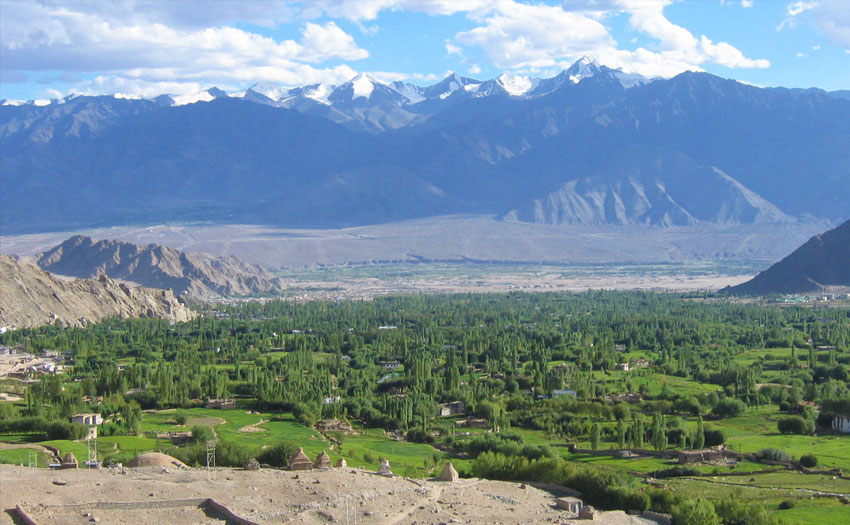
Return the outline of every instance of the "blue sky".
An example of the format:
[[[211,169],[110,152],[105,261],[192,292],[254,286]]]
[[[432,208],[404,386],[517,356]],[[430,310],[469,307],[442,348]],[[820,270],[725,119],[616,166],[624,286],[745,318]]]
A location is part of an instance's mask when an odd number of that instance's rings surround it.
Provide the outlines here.
[[[546,0],[296,0],[286,1],[186,0],[176,1],[112,0],[106,1],[0,0],[0,98],[22,99],[53,98],[73,93],[95,94],[120,93],[143,96],[196,92],[214,85],[227,90],[244,89],[259,80],[289,86],[325,82],[336,85],[363,71],[381,80],[403,80],[426,86],[452,71],[482,80],[505,72],[543,77],[552,76],[586,54],[604,64],[649,76],[669,77],[686,70],[700,70],[762,86],[817,87],[829,90],[850,89],[850,0]]]

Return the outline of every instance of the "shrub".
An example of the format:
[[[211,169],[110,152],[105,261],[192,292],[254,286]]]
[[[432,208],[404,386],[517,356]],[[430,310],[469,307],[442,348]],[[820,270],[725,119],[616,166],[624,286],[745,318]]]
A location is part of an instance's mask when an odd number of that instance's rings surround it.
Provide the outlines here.
[[[276,467],[286,467],[290,458],[294,455],[297,449],[296,445],[287,441],[283,441],[274,444],[263,450],[257,457],[258,462]]]
[[[698,470],[691,467],[681,466],[677,466],[666,469],[664,469],[651,472],[648,475],[655,478],[682,477],[680,476],[696,476],[700,474]]]
[[[721,430],[709,429],[707,426],[704,432],[705,439],[704,442],[704,446],[707,447],[719,446],[725,443],[726,439],[725,433]]]
[[[802,466],[808,468],[814,468],[818,463],[817,457],[813,454],[806,454],[801,456],[799,461]]]
[[[406,433],[405,439],[410,442],[423,443],[432,444],[435,440],[434,436],[430,433],[419,429],[411,429]]]
[[[780,433],[787,434],[795,434],[804,435],[811,434],[814,430],[814,424],[800,416],[791,416],[779,420],[777,426]]]
[[[214,439],[215,435],[211,427],[201,425],[197,425],[192,427],[191,431],[192,437],[192,442],[198,442],[203,443]]]
[[[764,461],[771,461],[781,463],[790,463],[791,459],[789,454],[781,450],[773,448],[769,448],[767,449],[763,449],[756,454],[757,459]]]
[[[697,498],[692,500],[687,500],[675,507],[672,514],[674,523],[692,525],[720,525],[721,521],[716,513],[713,505],[707,500],[701,498]]]
[[[177,411],[174,418],[176,424],[182,426],[186,425],[187,421],[188,421],[188,417],[186,413],[182,411]]]
[[[729,417],[735,417],[743,413],[746,407],[746,405],[741,401],[734,398],[727,398],[720,401],[713,407],[712,412],[714,415],[722,418]]]

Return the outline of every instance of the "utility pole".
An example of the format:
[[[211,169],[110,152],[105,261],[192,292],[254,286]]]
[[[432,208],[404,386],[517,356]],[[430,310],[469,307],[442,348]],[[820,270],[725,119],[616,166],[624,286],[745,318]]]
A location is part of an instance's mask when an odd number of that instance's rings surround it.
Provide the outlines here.
[[[216,440],[210,440],[205,443],[206,447],[207,469],[207,479],[214,479],[215,460],[215,456]]]

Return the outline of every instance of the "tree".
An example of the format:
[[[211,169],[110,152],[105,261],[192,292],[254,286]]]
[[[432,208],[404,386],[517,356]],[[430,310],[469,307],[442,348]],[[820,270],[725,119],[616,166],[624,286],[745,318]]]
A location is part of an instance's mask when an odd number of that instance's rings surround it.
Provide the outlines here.
[[[653,426],[651,442],[656,451],[661,451],[667,449],[668,441],[664,424],[664,419],[661,413],[657,412],[653,418]]]
[[[806,435],[811,434],[814,430],[814,423],[799,416],[792,416],[778,420],[777,426],[780,433],[787,434],[793,434]]]
[[[625,448],[626,440],[626,426],[624,421],[622,419],[618,420],[616,428],[618,448],[623,449]]]
[[[596,423],[594,423],[591,428],[591,432],[590,441],[592,450],[598,450],[601,438],[601,433],[599,425]]]
[[[696,433],[694,440],[694,449],[702,449],[705,445],[705,432],[704,425],[702,417],[698,417]]]
[[[746,405],[740,400],[733,398],[727,398],[720,401],[713,407],[712,412],[714,415],[722,418],[735,417],[743,413],[746,407]]]
[[[713,505],[708,501],[702,498],[698,498],[693,500],[687,500],[675,507],[673,513],[673,521],[678,524],[697,525],[720,525],[721,521],[717,514]]]

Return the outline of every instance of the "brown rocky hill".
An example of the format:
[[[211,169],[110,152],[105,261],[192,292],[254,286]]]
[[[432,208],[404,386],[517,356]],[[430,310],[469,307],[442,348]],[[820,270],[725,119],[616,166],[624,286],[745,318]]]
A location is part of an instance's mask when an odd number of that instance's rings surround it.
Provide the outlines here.
[[[757,295],[802,293],[816,291],[834,287],[850,287],[850,220],[836,228],[815,236],[789,255],[749,281],[725,290],[731,293],[743,295]]]
[[[37,257],[38,265],[43,269],[53,273],[81,278],[93,278],[104,273],[111,278],[134,282],[151,288],[172,289],[178,295],[187,295],[200,299],[208,299],[221,296],[247,296],[257,294],[281,292],[281,288],[277,279],[261,267],[245,263],[234,257],[216,257],[202,253],[186,253],[167,247],[153,244],[142,246],[122,241],[110,240],[95,241],[89,237],[76,235]]]
[[[195,314],[170,291],[139,287],[132,288],[126,284],[117,282],[103,276],[98,279],[59,279],[31,264],[26,264],[6,255],[0,255],[0,325],[18,328],[31,327],[59,322],[68,326],[80,326],[109,317],[158,317],[177,322],[191,319]]]

